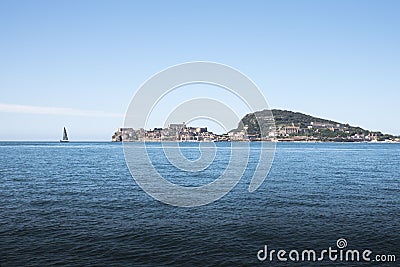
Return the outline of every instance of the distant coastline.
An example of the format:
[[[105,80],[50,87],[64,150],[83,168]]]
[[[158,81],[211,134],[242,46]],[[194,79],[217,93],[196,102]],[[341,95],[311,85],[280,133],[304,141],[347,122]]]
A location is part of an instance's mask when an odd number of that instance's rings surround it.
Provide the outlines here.
[[[208,131],[207,127],[189,127],[184,123],[176,124],[171,124],[166,128],[156,128],[148,130],[143,129],[123,128],[118,128],[111,138],[113,142],[159,142],[163,141],[196,142],[249,142],[258,141],[281,142],[360,142],[383,143],[400,142],[400,137],[382,133],[378,131],[371,131],[349,125],[315,117],[301,113],[284,110],[272,109],[274,110],[267,110],[259,111],[245,115],[238,124],[237,128],[223,134],[218,134]]]

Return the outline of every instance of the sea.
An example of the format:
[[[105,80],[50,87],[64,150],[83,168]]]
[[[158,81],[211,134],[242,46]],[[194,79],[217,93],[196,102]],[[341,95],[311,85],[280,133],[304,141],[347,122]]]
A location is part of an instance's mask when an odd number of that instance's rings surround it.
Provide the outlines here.
[[[107,142],[73,142],[69,143],[45,142],[0,142],[0,266],[373,266],[400,266],[400,144],[368,143],[277,143],[274,159],[269,174],[257,190],[250,193],[248,188],[257,157],[249,157],[248,168],[236,186],[222,198],[209,204],[196,207],[176,207],[161,202],[148,195],[135,181],[126,164],[122,144]],[[178,180],[185,186],[196,186],[211,182],[226,166],[226,159],[216,161],[202,173],[181,175]],[[181,143],[183,154],[195,158],[199,153],[199,143]],[[360,259],[349,261],[343,257],[349,249],[359,251]],[[152,155],[162,155],[163,151],[161,144],[153,143],[149,145]],[[173,166],[163,163],[163,170],[174,180]],[[304,250],[315,250],[318,258],[314,261],[313,256],[301,258]],[[230,143],[216,143],[217,150],[229,149]],[[319,259],[321,251],[337,250],[330,259],[327,252]],[[249,144],[256,152],[260,143]],[[360,257],[366,250],[367,260]],[[146,172],[140,172],[145,178]]]

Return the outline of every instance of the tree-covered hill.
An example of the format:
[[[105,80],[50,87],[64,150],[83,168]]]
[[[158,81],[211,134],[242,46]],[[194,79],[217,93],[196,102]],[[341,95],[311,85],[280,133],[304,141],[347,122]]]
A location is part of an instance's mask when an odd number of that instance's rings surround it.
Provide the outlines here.
[[[320,118],[298,112],[296,112],[285,110],[274,109],[272,110],[268,110],[258,111],[254,113],[250,113],[244,116],[239,123],[237,128],[232,130],[231,132],[238,132],[246,130],[248,135],[268,136],[273,131],[275,132],[275,136],[279,136],[281,138],[290,138],[296,136],[304,136],[320,140],[330,140],[334,141],[353,140],[373,140],[382,141],[388,139],[394,139],[395,137],[391,135],[385,135],[380,132],[371,132],[360,127],[352,126],[334,121]],[[271,112],[272,112],[275,125],[275,130],[272,126],[272,119]]]
[[[335,125],[340,123],[333,121],[315,117],[298,112],[294,112],[286,110],[273,109],[272,112],[275,120],[275,124],[278,126],[283,125],[291,125],[292,123],[296,125],[296,126],[305,127],[309,125],[313,122],[314,123],[328,124]]]

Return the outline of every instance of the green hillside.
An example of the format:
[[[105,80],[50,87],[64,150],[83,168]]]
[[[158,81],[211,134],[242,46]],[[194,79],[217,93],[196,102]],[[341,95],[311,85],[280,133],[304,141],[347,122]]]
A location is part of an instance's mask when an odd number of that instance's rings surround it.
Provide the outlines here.
[[[374,132],[358,127],[316,117],[298,112],[294,112],[286,110],[273,109],[273,110],[265,110],[247,114],[241,120],[237,128],[232,130],[231,132],[239,132],[247,129],[247,134],[258,136],[266,136],[271,135],[272,130],[279,139],[286,138],[301,137],[304,139],[312,139],[324,141],[374,141],[382,141],[397,138],[391,135],[385,135],[380,132]],[[275,129],[271,129],[271,111],[273,115],[275,123]]]

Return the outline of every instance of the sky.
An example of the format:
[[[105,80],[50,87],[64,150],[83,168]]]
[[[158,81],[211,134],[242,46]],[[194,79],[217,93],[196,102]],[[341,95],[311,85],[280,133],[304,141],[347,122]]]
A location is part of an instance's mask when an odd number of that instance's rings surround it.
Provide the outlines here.
[[[222,63],[239,70],[253,80],[264,94],[271,108],[287,109],[400,136],[400,121],[397,117],[400,113],[400,1],[169,1],[11,1],[1,0],[0,8],[0,140],[41,140],[58,141],[62,135],[62,127],[67,126],[71,140],[109,141],[117,127],[123,126],[125,112],[135,92],[149,77],[170,66],[191,61],[208,61]],[[213,90],[198,88],[204,95]]]

